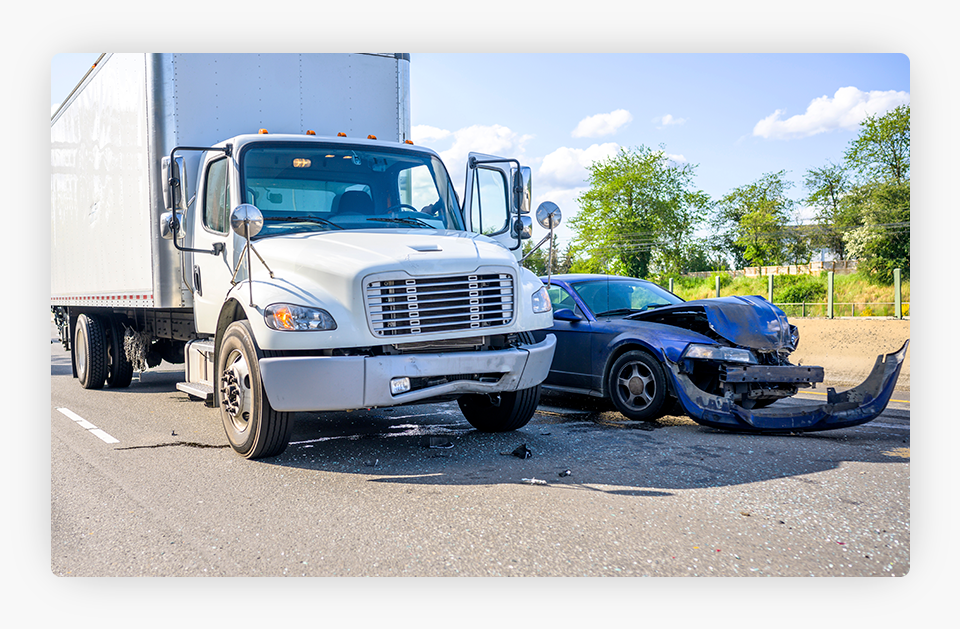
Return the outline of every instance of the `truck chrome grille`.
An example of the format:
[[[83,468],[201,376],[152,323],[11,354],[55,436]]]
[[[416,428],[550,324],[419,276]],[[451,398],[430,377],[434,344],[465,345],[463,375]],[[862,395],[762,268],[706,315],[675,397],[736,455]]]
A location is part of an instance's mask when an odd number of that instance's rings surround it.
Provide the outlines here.
[[[405,274],[384,274],[367,278],[364,294],[367,317],[372,331],[379,337],[396,337],[454,331],[476,331],[509,325],[514,319],[514,278],[509,272],[484,272],[475,274],[413,278]]]

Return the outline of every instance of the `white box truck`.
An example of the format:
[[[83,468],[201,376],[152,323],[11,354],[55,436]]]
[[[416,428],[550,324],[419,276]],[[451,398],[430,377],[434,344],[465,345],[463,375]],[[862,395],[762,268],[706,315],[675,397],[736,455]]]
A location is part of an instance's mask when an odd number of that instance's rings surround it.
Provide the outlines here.
[[[229,444],[250,459],[279,455],[289,442],[294,412],[340,410],[455,399],[469,422],[481,431],[499,432],[523,427],[533,414],[556,347],[552,335],[537,344],[529,332],[552,325],[551,305],[541,280],[519,265],[521,240],[530,237],[530,170],[513,159],[471,154],[462,204],[437,153],[410,142],[408,54],[104,54],[54,115],[51,122],[52,307],[63,345],[71,352],[74,375],[85,389],[130,386],[133,374],[165,361],[185,364],[185,380],[177,389],[218,407]]]

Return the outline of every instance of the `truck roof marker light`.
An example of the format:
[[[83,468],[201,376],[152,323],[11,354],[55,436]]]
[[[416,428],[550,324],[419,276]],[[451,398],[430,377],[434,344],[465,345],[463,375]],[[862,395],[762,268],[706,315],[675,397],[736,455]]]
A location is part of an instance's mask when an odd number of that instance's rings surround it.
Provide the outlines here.
[[[411,140],[408,139],[403,142],[406,144],[412,145],[415,143]]]
[[[338,132],[337,137],[347,137],[347,135],[346,134],[342,132]]]
[[[378,138],[374,135],[371,134],[367,136],[367,139],[371,140],[375,140]]]
[[[258,133],[261,134],[268,134],[268,132],[266,129],[262,128],[260,128]]]
[[[317,134],[312,130],[307,130],[306,133],[306,135],[310,136],[314,136]]]

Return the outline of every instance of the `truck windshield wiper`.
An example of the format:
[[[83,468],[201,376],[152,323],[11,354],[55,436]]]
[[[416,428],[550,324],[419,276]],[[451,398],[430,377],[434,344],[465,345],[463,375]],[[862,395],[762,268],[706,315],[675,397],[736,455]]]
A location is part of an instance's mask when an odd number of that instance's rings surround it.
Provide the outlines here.
[[[312,216],[287,216],[285,217],[264,217],[263,221],[288,222],[309,222],[331,227],[338,229],[344,229],[343,227],[326,219]]]
[[[431,228],[432,229],[436,229],[436,227],[420,219],[409,217],[375,217],[373,218],[367,218],[368,221],[392,222],[406,225]]]

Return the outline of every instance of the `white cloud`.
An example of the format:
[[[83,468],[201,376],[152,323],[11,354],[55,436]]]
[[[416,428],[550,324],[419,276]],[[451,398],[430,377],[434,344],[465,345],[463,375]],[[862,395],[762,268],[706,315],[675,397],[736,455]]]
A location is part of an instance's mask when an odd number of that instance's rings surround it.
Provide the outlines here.
[[[449,137],[451,133],[450,131],[426,125],[414,125],[411,130],[412,138],[415,143],[424,145],[428,145],[432,142]]]
[[[805,113],[784,119],[785,111],[779,109],[756,124],[752,135],[770,139],[788,139],[805,137],[839,129],[855,130],[867,116],[882,114],[900,105],[909,103],[909,93],[901,91],[875,91],[865,92],[853,87],[845,87],[837,90],[833,97],[824,95],[811,101]]]
[[[585,118],[579,122],[577,126],[571,133],[572,137],[596,137],[613,134],[623,126],[631,122],[633,118],[629,111],[623,109],[619,109],[612,112],[604,114],[599,114]]]
[[[687,121],[683,118],[675,118],[670,114],[666,114],[666,115],[654,118],[653,123],[657,125],[658,128],[662,128],[667,126],[678,125],[682,125]]]
[[[536,185],[545,185],[549,188],[566,189],[585,185],[588,173],[587,168],[594,162],[616,155],[621,147],[616,143],[595,144],[585,149],[579,149],[563,147],[557,149],[543,158],[538,174],[534,181]]]
[[[452,132],[453,143],[450,148],[439,153],[451,176],[454,186],[462,197],[467,158],[469,153],[474,152],[509,158],[518,158],[523,164],[524,144],[533,137],[529,135],[521,135],[502,125],[494,125],[488,126],[475,125]]]

